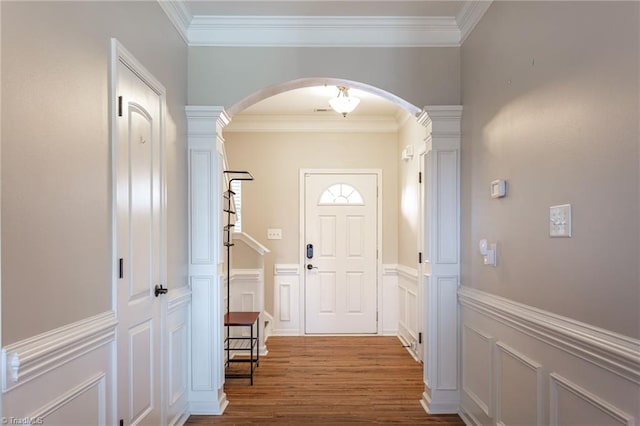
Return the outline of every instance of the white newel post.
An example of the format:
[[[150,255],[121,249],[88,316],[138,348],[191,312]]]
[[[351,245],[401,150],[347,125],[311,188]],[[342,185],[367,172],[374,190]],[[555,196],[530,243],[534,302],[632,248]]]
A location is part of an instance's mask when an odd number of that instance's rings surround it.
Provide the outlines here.
[[[458,413],[460,400],[460,362],[459,313],[457,295],[460,272],[460,155],[462,106],[427,106],[418,117],[418,122],[426,127],[426,152],[424,168],[425,177],[422,189],[426,200],[425,225],[425,261],[423,267],[424,320],[423,329],[425,333],[424,369],[425,391],[421,402],[426,411],[431,414]]]
[[[187,106],[186,113],[188,122],[189,204],[189,277],[192,293],[189,380],[189,405],[191,414],[222,414],[228,403],[223,389],[224,381],[223,347],[224,331],[223,282],[222,223],[222,187],[223,147],[222,130],[230,121],[223,107]]]

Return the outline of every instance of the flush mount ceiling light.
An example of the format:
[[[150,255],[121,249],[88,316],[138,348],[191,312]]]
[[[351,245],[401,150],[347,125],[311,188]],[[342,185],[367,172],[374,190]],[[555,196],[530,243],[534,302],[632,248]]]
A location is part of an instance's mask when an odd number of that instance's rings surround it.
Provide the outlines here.
[[[330,106],[337,112],[343,115],[345,118],[347,114],[352,112],[356,108],[360,101],[360,99],[355,97],[349,97],[348,88],[343,86],[338,86],[338,93],[336,97],[329,100]]]

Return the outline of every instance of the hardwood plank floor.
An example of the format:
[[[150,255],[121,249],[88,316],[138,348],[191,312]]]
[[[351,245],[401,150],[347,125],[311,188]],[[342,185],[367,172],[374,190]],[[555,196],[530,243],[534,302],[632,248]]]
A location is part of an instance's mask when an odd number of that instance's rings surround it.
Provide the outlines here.
[[[254,377],[254,386],[249,386],[249,379],[226,379],[225,391],[230,402],[223,416],[191,416],[186,424],[199,425],[285,424],[290,425],[314,424],[319,425],[365,424],[465,425],[458,415],[430,416],[426,414],[419,402],[423,391],[422,366],[409,355],[396,337],[348,337],[304,336],[300,337],[270,337],[267,343],[269,354],[261,359]]]

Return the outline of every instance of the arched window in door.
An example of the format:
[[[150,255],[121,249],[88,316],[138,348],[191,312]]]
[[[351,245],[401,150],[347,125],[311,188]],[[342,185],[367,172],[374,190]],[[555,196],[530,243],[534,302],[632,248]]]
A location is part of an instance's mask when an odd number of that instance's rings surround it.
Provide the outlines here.
[[[319,205],[364,205],[364,201],[362,196],[359,191],[350,185],[340,183],[332,185],[324,191],[322,193],[319,200]]]

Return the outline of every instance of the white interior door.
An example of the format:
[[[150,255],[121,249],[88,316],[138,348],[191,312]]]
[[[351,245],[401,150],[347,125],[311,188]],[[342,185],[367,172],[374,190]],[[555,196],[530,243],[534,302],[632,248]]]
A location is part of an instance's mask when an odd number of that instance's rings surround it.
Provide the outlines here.
[[[305,179],[305,330],[307,334],[377,333],[377,185],[378,174],[356,174],[306,173]],[[313,256],[306,248],[313,246]]]
[[[118,417],[126,425],[158,425],[163,423],[161,392],[161,299],[155,295],[155,286],[165,282],[165,269],[163,251],[163,212],[161,115],[163,98],[125,64],[119,59],[117,66],[116,93],[119,104],[117,121],[117,141],[115,146],[117,255],[123,270],[118,271],[117,290],[117,313],[119,322],[117,331]]]

